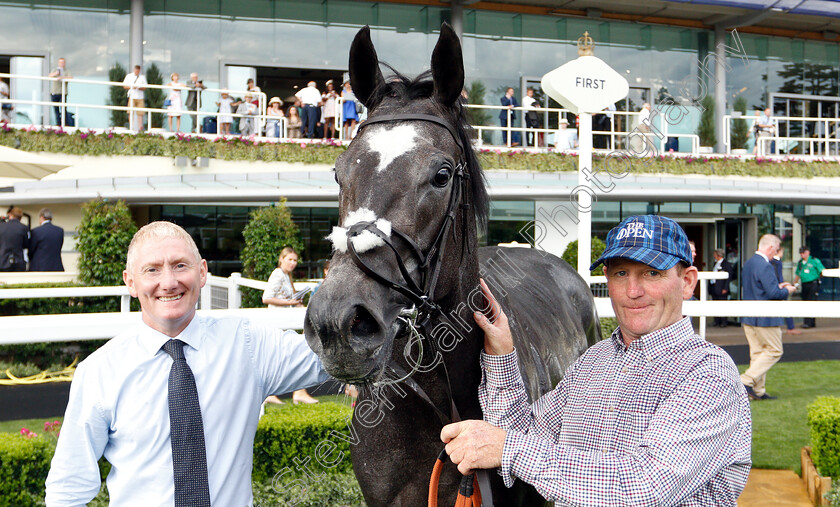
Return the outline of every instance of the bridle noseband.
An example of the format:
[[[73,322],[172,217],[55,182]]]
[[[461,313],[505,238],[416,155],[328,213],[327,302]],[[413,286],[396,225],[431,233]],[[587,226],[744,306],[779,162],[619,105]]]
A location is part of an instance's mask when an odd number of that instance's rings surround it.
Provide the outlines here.
[[[445,216],[434,241],[426,253],[407,235],[392,227],[391,234],[403,242],[418,262],[421,279],[418,284],[414,281],[391,237],[384,233],[371,221],[353,224],[346,229],[348,249],[352,260],[363,272],[385,286],[406,296],[416,308],[419,325],[425,327],[432,316],[443,315],[439,306],[434,300],[436,284],[439,275],[446,246],[446,238],[454,223],[459,205],[466,211],[470,204],[461,202],[464,196],[468,194],[466,187],[469,177],[466,164],[466,156],[464,147],[455,128],[446,120],[432,115],[422,114],[390,114],[367,119],[361,124],[360,128],[366,127],[372,124],[399,121],[428,121],[444,127],[451,134],[459,149],[460,158],[453,172],[451,193]],[[382,240],[394,254],[397,265],[404,282],[393,281],[378,273],[361,258],[354,247],[352,239],[367,230]]]

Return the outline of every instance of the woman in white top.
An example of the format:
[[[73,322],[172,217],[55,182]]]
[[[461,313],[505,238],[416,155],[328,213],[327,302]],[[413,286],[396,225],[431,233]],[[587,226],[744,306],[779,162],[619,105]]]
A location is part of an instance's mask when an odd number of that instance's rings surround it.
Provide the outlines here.
[[[176,118],[176,123],[177,127],[176,131],[180,132],[181,116],[183,109],[183,104],[181,92],[185,85],[179,81],[179,73],[172,73],[170,82],[167,86],[171,88],[170,92],[167,98],[169,100],[168,113],[168,123],[169,131],[173,131],[172,126],[172,121],[173,117]]]
[[[299,257],[296,251],[292,247],[288,246],[281,250],[278,261],[278,266],[269,277],[268,286],[263,293],[262,302],[271,308],[290,307],[297,307],[302,306],[302,301],[294,298],[295,291],[291,277],[293,271],[297,265]],[[294,392],[292,398],[294,404],[303,403],[318,403],[317,399],[313,398],[304,388]],[[276,396],[269,396],[266,401],[272,403],[284,403]]]

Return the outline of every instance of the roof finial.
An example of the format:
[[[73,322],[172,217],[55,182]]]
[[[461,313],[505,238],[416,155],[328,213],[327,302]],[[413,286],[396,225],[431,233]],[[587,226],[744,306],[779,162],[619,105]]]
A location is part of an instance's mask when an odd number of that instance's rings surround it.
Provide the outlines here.
[[[577,40],[578,52],[578,56],[594,56],[594,44],[592,39],[589,35],[588,31],[585,31],[583,36]]]

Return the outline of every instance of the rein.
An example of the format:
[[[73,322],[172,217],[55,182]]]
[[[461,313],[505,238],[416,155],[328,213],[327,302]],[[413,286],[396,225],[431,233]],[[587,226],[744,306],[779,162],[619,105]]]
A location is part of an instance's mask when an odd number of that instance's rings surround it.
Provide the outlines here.
[[[431,407],[444,426],[461,420],[453,399],[448,371],[435,342],[430,336],[432,317],[449,320],[434,299],[436,286],[446,248],[446,239],[455,221],[459,207],[465,210],[471,205],[461,202],[467,192],[466,186],[469,180],[466,163],[465,148],[455,128],[447,121],[436,116],[424,114],[390,114],[367,119],[360,126],[360,130],[372,124],[399,121],[426,121],[443,127],[451,134],[459,149],[460,158],[454,170],[451,193],[442,224],[428,252],[424,253],[414,240],[392,226],[391,234],[407,246],[409,251],[419,262],[421,281],[417,284],[410,274],[397,247],[389,236],[379,229],[374,222],[359,222],[347,228],[347,248],[354,263],[364,273],[385,286],[406,296],[414,306],[401,310],[399,318],[410,333],[409,347],[415,339],[421,353],[412,369],[408,374],[397,364],[389,367],[397,373],[398,379],[387,383],[403,382]],[[439,408],[412,376],[419,368],[423,355],[423,337],[436,358],[440,355],[446,381],[445,385],[449,403],[449,415]],[[392,252],[404,282],[391,280],[375,271],[360,256],[354,247],[352,239],[366,231],[376,235]],[[456,507],[474,505],[493,506],[488,470],[477,470],[475,475],[462,476]],[[429,505],[436,507],[438,482],[443,465],[444,449],[436,460],[429,492]],[[484,493],[483,502],[478,486]],[[471,499],[473,503],[465,503]]]

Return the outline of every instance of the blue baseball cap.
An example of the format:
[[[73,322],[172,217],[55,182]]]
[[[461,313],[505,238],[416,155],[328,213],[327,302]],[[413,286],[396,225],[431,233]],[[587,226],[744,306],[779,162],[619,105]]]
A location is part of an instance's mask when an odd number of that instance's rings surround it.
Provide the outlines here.
[[[628,259],[642,263],[658,270],[668,270],[682,260],[688,265],[692,265],[692,257],[688,239],[683,229],[673,220],[667,217],[655,215],[642,215],[628,217],[608,233],[605,252],[590,266],[590,272],[609,259],[618,258]]]

